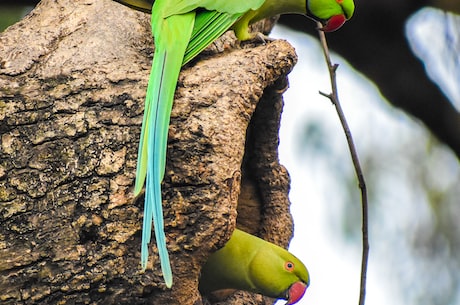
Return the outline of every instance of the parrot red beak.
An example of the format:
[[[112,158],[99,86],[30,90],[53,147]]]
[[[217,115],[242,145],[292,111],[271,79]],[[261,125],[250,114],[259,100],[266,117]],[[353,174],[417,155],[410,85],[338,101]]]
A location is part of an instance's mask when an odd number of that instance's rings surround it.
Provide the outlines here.
[[[325,32],[331,32],[335,31],[341,27],[347,20],[347,19],[344,14],[340,14],[342,15],[337,15],[333,16],[329,19],[328,19],[320,30],[324,31]]]
[[[307,288],[306,284],[302,282],[297,282],[293,284],[289,287],[288,294],[288,299],[286,305],[291,305],[297,303],[303,296]]]

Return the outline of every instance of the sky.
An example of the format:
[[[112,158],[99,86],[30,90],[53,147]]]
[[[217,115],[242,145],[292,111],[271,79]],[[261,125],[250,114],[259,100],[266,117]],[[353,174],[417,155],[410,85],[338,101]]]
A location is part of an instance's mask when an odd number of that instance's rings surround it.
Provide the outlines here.
[[[341,241],[341,233],[334,234],[328,216],[328,209],[334,209],[338,206],[334,201],[334,194],[330,200],[322,193],[327,187],[329,175],[321,175],[322,168],[310,168],[315,166],[314,160],[299,160],[295,143],[302,134],[303,120],[323,121],[334,135],[331,141],[336,148],[346,150],[347,148],[335,110],[327,99],[319,94],[318,91],[330,93],[330,83],[321,49],[316,40],[305,34],[294,32],[282,26],[277,26],[271,35],[272,37],[285,38],[295,47],[299,57],[298,63],[289,76],[290,87],[284,96],[285,102],[280,133],[280,162],[288,168],[292,179],[290,197],[292,203],[291,210],[294,216],[295,234],[290,246],[290,251],[301,258],[306,264],[311,276],[311,284],[305,296],[298,304],[343,304],[358,304],[361,259],[359,249],[348,246]],[[362,86],[362,80],[358,80],[352,75],[344,80],[343,73],[349,75],[353,72],[342,59],[334,56],[333,61],[341,65],[338,71],[340,96],[344,104],[355,99],[353,88]],[[379,305],[396,304],[387,298],[378,280],[378,275],[373,267],[374,259],[370,258],[369,283],[367,295],[367,304]],[[360,89],[372,91],[376,88]],[[362,95],[373,93],[361,92]],[[352,128],[355,124],[350,120]],[[329,187],[333,190],[335,186],[331,185]],[[279,300],[278,304],[286,303]]]
[[[460,49],[460,18],[454,14],[431,8],[424,8],[410,18],[407,24],[407,36],[415,54],[424,61],[429,75],[443,90],[456,107],[457,111],[460,111],[460,88],[459,84],[460,74],[460,56],[458,56]],[[427,33],[432,33],[432,35],[427,35]],[[449,75],[449,77],[444,76]]]
[[[342,172],[354,175],[346,141],[334,108],[328,99],[322,96],[318,92],[330,93],[329,78],[322,52],[316,39],[305,34],[296,32],[282,26],[276,26],[270,36],[288,40],[296,49],[299,59],[297,64],[289,76],[290,87],[284,95],[285,104],[282,116],[280,135],[280,162],[287,167],[291,177],[291,211],[294,217],[295,233],[289,249],[306,264],[311,276],[311,284],[305,296],[298,304],[321,305],[339,304],[343,305],[358,304],[361,256],[360,232],[361,228],[361,213],[359,189],[356,182],[355,204],[347,206],[350,196],[345,189]],[[391,107],[381,95],[376,86],[352,68],[343,58],[333,53],[332,62],[340,64],[337,73],[340,100],[352,132],[362,163],[366,163],[368,155],[377,151],[379,155],[377,167],[384,168],[383,173],[370,179],[377,180],[375,189],[369,190],[370,205],[374,205],[374,213],[370,215],[370,253],[366,301],[368,305],[388,305],[413,304],[402,296],[398,277],[407,275],[406,283],[417,273],[416,266],[402,262],[413,254],[400,235],[413,232],[422,223],[430,223],[431,212],[428,199],[414,189],[411,175],[414,164],[408,161],[422,158],[434,163],[439,170],[435,175],[443,174],[444,179],[430,178],[443,184],[441,189],[459,182],[460,172],[457,158],[445,148],[437,148],[427,153],[427,148],[433,143],[433,138],[427,130],[402,112]],[[348,242],[344,235],[343,210],[352,215],[350,223],[351,230],[358,233],[358,239]],[[308,141],[322,148],[316,152],[302,147],[303,141]],[[392,264],[401,264],[394,271]],[[307,133],[312,140],[305,140]],[[408,144],[412,149],[405,151]],[[418,215],[413,218],[415,209]]]

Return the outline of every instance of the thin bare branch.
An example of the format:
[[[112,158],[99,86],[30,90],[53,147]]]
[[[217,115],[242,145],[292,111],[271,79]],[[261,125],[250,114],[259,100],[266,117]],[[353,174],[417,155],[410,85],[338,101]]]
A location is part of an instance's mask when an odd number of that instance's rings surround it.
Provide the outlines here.
[[[328,94],[322,92],[318,92],[332,101],[335,107],[344,131],[346,137],[355,171],[357,176],[359,187],[361,191],[362,213],[362,254],[361,273],[360,286],[359,305],[365,305],[366,284],[369,249],[368,226],[368,205],[367,190],[364,177],[359,160],[357,152],[350,129],[346,120],[343,110],[339,101],[336,78],[336,71],[339,65],[335,64],[332,64],[328,47],[324,31],[319,30],[319,35],[329,72],[331,85],[332,93]],[[321,29],[321,23],[317,24]]]

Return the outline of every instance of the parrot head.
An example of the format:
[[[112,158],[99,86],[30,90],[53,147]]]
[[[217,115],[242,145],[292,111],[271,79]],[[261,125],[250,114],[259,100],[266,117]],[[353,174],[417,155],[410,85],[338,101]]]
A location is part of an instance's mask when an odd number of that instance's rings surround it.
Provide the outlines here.
[[[336,30],[340,28],[347,20],[351,18],[354,12],[354,4],[353,0],[307,0],[307,16],[313,19],[322,23],[323,27],[320,29],[326,32],[331,32]]]
[[[275,298],[283,299],[287,300],[286,305],[291,305],[297,303],[303,296],[309,284],[309,275],[308,271],[303,263],[293,255],[286,250],[276,246],[259,252],[250,265],[252,280],[254,284],[262,294]]]
[[[283,248],[235,228],[231,238],[224,247],[212,254],[202,269],[199,286],[200,292],[205,295],[223,289],[238,289],[257,293],[274,298],[287,300],[286,305],[296,304],[303,296],[309,284],[309,274],[304,264],[292,254]]]

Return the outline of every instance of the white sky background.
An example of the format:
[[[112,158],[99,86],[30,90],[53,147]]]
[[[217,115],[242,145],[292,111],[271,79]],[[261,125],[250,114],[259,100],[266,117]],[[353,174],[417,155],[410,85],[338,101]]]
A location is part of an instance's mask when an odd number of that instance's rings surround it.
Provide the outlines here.
[[[311,285],[304,297],[298,304],[321,305],[339,304],[343,305],[358,304],[361,256],[361,241],[346,243],[343,231],[342,216],[343,209],[355,209],[358,216],[355,230],[361,231],[359,189],[356,183],[356,197],[358,201],[354,206],[347,206],[342,178],[333,169],[354,173],[344,135],[334,108],[328,99],[318,94],[318,90],[329,94],[330,90],[329,77],[320,47],[316,39],[278,25],[271,34],[272,37],[286,39],[296,48],[299,59],[297,64],[289,76],[290,87],[284,95],[285,103],[280,133],[280,159],[289,171],[292,179],[290,196],[295,225],[295,235],[289,250],[303,260],[311,273]],[[428,158],[426,148],[433,141],[429,133],[420,125],[387,104],[375,86],[348,65],[346,61],[333,53],[333,62],[340,64],[338,71],[339,96],[363,164],[367,155],[377,151],[382,157],[376,166],[382,168],[384,173],[378,177],[377,189],[369,189],[370,204],[376,206],[378,217],[370,219],[370,242],[371,248],[368,273],[366,305],[390,305],[410,304],[401,297],[398,280],[399,274],[390,268],[397,256],[410,257],[410,250],[403,239],[394,237],[414,230],[421,221],[430,221],[429,201],[412,188],[411,180],[412,164],[406,159],[424,158],[433,162],[446,178],[440,179],[443,187],[459,182],[459,163],[453,154],[444,149],[434,149]],[[321,122],[320,138],[325,141],[323,155],[303,152],[301,143],[305,142],[305,132],[308,122]],[[400,267],[403,273],[411,275],[416,272],[414,265]],[[414,148],[410,151],[404,151],[407,144]],[[416,209],[417,217],[412,216]]]
[[[295,235],[289,249],[304,261],[311,274],[311,284],[305,296],[298,304],[328,305],[333,304],[358,304],[360,273],[360,251],[341,242],[342,232],[333,232],[332,227],[341,227],[337,224],[332,225],[328,210],[337,210],[339,193],[335,195],[334,190],[336,181],[328,181],[329,174],[320,173],[327,169],[319,165],[313,159],[299,161],[297,144],[302,134],[303,120],[322,121],[329,130],[330,142],[338,150],[347,150],[346,142],[334,109],[329,100],[318,94],[319,90],[329,94],[330,85],[325,63],[319,43],[310,36],[292,31],[278,25],[270,36],[286,39],[295,47],[299,57],[299,61],[289,76],[290,87],[284,95],[285,103],[280,134],[280,162],[287,167],[292,179],[290,196],[295,224]],[[369,88],[358,89],[359,99],[353,89],[363,85],[355,76],[351,75],[351,79],[340,77],[339,84],[340,96],[353,132],[357,127],[350,112],[350,103],[357,103],[358,99],[365,103],[369,103],[369,99],[363,91]],[[375,260],[371,256],[368,279],[367,304],[380,305],[396,304],[393,296],[386,294],[386,298],[378,272],[375,267]],[[333,61],[340,64],[338,75],[354,73],[335,55]],[[278,304],[286,303],[281,300]],[[359,143],[359,139],[354,140]],[[360,227],[360,223],[355,224]]]
[[[459,84],[460,74],[460,58],[459,54],[460,48],[460,18],[454,14],[431,8],[424,8],[409,19],[407,26],[408,38],[416,55],[424,61],[429,75],[443,90],[454,104],[458,111],[460,111],[460,88]],[[426,34],[431,32],[431,36]]]

